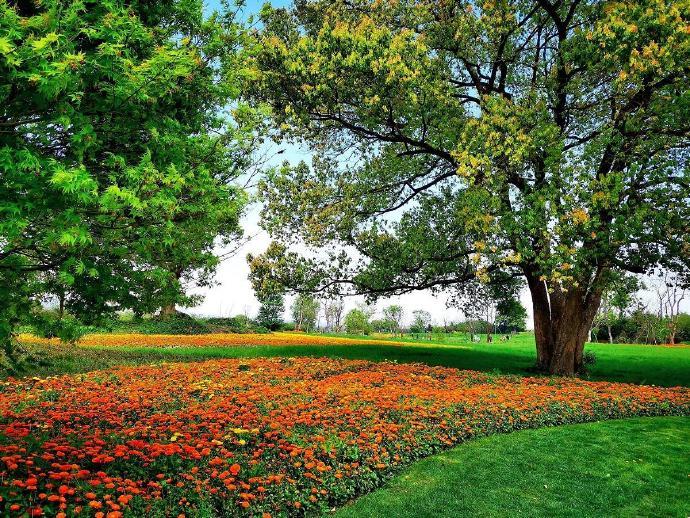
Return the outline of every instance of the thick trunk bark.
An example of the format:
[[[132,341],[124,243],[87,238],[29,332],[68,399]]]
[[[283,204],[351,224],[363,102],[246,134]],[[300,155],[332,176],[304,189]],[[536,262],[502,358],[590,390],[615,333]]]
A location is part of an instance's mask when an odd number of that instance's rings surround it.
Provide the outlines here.
[[[175,304],[169,304],[167,305],[162,307],[160,311],[160,316],[164,317],[176,315],[177,314],[177,310]]]
[[[677,333],[675,326],[673,326],[670,328],[669,337],[669,345],[675,345],[675,341],[676,331]]]
[[[160,311],[159,316],[164,317],[168,317],[173,316],[178,314],[175,303],[173,302],[161,307]],[[177,282],[179,282],[182,276],[183,271],[179,270],[174,272],[171,272]]]
[[[582,370],[584,346],[600,301],[600,290],[591,290],[586,292],[581,289],[573,289],[567,292],[559,289],[549,291],[544,281],[528,276],[528,285],[532,295],[534,318],[534,325],[537,354],[537,368],[541,371],[553,374],[571,376],[576,374]]]
[[[545,283],[534,276],[528,276],[528,286],[532,295],[534,328],[537,353],[537,359],[536,366],[539,371],[547,371],[549,366],[550,360],[552,355],[553,345],[551,337],[551,329],[549,301]]]

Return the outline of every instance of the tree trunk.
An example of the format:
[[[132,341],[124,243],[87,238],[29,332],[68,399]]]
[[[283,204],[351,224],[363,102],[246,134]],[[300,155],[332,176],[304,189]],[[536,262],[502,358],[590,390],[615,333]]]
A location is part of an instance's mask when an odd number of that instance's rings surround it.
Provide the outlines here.
[[[677,331],[676,329],[676,325],[675,323],[671,322],[669,326],[669,345],[675,345],[675,336]]]
[[[173,316],[178,314],[175,303],[171,302],[161,307],[160,311],[159,316],[164,317],[168,317]],[[170,273],[174,276],[177,282],[179,282],[182,276],[182,270],[178,270]]]
[[[545,282],[528,275],[528,286],[531,292],[533,304],[535,337],[537,353],[537,367],[540,371],[552,374],[571,376],[581,371],[584,346],[601,299],[601,291],[597,289],[587,291],[577,288],[565,291],[558,288],[549,290]]]
[[[533,318],[537,355],[536,368],[541,371],[548,371],[550,360],[552,355],[553,345],[551,337],[551,329],[549,299],[545,283],[534,276],[528,275],[528,285],[532,297],[533,309]]]
[[[61,321],[64,316],[65,306],[65,294],[64,290],[60,292],[58,296],[59,300],[59,305],[58,310],[59,318]]]
[[[160,312],[160,316],[163,317],[167,317],[172,316],[177,314],[176,304],[172,303],[165,306],[161,307]]]
[[[610,324],[607,324],[608,337],[609,339],[609,344],[613,344],[613,339],[612,335],[611,326]]]

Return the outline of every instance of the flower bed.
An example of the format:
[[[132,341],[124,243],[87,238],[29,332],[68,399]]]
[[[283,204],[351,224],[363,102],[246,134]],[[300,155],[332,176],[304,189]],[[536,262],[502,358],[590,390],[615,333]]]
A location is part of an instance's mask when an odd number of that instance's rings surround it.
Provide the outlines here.
[[[134,347],[138,346],[162,348],[179,347],[267,346],[294,345],[425,345],[408,342],[398,342],[389,340],[359,339],[321,335],[309,335],[301,333],[278,332],[267,334],[234,334],[230,333],[187,335],[124,334],[87,334],[79,340],[78,345],[83,346],[95,346],[118,347],[125,346]],[[50,344],[59,344],[59,338],[48,339],[24,334],[19,336],[20,341],[27,342]]]
[[[10,380],[0,386],[0,510],[3,514],[112,516],[133,515],[239,515],[267,516],[315,514],[376,487],[403,465],[472,437],[524,428],[629,416],[690,414],[690,388],[672,389],[564,379],[511,377],[411,364],[300,358],[288,359],[218,360],[197,363],[123,367],[83,374],[39,379]]]

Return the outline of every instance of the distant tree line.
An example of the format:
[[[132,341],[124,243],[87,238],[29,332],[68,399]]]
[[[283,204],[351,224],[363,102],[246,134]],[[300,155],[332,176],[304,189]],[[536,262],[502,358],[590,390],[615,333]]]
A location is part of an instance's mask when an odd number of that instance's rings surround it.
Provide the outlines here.
[[[442,325],[435,325],[428,310],[420,309],[412,311],[410,322],[406,326],[406,316],[402,306],[395,304],[387,305],[378,314],[375,308],[365,303],[359,304],[345,313],[344,297],[333,297],[319,298],[309,294],[297,294],[290,307],[292,322],[288,323],[283,320],[285,309],[284,294],[277,288],[266,291],[257,290],[256,295],[261,304],[256,320],[257,324],[270,330],[288,329],[298,331],[311,332],[316,331],[362,335],[367,335],[373,332],[398,336],[407,333],[414,335],[461,332],[471,334],[484,333],[490,336],[496,333],[503,334],[524,331],[526,326],[527,311],[517,299],[503,299],[498,302],[483,301],[495,305],[489,313],[491,318],[468,318],[461,322],[444,321]]]
[[[669,271],[659,271],[645,284],[640,278],[629,275],[618,276],[603,296],[601,306],[594,320],[591,339],[595,341],[617,343],[673,344],[690,340],[690,315],[681,311],[681,304],[687,299],[686,279]],[[646,300],[640,296],[641,290],[646,290],[649,295]]]

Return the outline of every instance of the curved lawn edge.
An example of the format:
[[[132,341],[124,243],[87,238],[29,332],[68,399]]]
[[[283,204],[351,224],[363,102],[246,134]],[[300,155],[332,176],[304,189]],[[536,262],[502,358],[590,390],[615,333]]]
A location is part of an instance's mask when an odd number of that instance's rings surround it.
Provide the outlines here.
[[[394,516],[398,518],[432,516],[674,516],[685,517],[690,510],[690,492],[690,417],[686,416],[626,418],[515,431],[470,440],[443,452],[417,461],[403,470],[379,489],[362,496],[335,512],[336,518]]]
[[[680,387],[672,389],[560,378],[536,378],[498,375],[417,364],[305,358],[257,358],[125,366],[76,375],[6,381],[0,395],[0,454],[9,461],[0,473],[2,502],[24,512],[38,490],[44,497],[44,512],[50,515],[58,503],[68,515],[87,503],[92,508],[123,507],[131,515],[175,515],[180,511],[218,516],[241,515],[316,515],[377,488],[418,460],[477,437],[521,429],[636,416],[690,415],[690,389]],[[112,489],[122,488],[122,503],[113,504]],[[59,496],[55,492],[54,478],[60,479]]]

